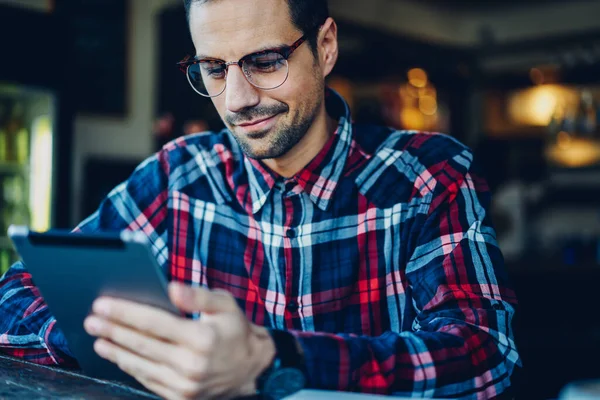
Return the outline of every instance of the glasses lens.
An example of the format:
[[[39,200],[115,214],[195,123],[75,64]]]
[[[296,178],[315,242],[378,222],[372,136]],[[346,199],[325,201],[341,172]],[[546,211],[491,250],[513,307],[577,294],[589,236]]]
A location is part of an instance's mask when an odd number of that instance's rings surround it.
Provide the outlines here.
[[[226,82],[226,73],[225,64],[213,61],[202,61],[197,63],[189,65],[187,71],[187,76],[190,84],[196,92],[204,96],[211,97],[219,95],[223,92]]]
[[[250,56],[243,61],[243,69],[246,76],[250,82],[258,88],[267,89],[273,89],[282,85],[286,80],[288,76],[288,62],[281,54],[273,52],[268,52]]]

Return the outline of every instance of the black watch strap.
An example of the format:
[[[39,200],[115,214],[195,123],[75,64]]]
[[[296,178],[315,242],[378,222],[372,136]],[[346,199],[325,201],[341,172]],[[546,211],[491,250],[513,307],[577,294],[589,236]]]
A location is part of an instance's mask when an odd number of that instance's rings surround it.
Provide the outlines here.
[[[283,330],[267,329],[275,345],[276,353],[272,364],[261,374],[257,380],[257,388],[259,393],[263,393],[268,397],[269,393],[265,393],[265,387],[268,386],[269,379],[274,376],[280,371],[287,369],[293,369],[299,371],[306,378],[306,369],[302,350],[296,338],[290,333]]]

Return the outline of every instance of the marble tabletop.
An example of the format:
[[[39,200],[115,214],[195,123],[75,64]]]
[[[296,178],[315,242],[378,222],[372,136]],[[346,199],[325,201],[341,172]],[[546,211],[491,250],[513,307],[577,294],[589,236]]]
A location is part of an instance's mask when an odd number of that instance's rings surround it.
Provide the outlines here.
[[[123,399],[158,399],[158,397],[146,392],[118,383],[100,380],[88,377],[76,371],[66,370],[54,367],[42,366],[5,356],[0,355],[0,399],[112,399],[116,398]]]

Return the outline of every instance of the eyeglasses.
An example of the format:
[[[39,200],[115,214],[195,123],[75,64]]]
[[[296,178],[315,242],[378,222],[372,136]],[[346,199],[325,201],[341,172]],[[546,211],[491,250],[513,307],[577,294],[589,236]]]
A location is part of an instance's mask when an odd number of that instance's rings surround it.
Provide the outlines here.
[[[180,70],[186,74],[189,83],[197,93],[205,97],[217,97],[225,91],[229,66],[236,65],[240,67],[249,83],[262,90],[272,90],[284,85],[289,75],[289,69],[288,60],[292,53],[306,41],[306,35],[302,37],[289,46],[257,52],[245,56],[238,61],[227,62],[222,60],[212,59],[196,59],[188,56],[178,63]]]

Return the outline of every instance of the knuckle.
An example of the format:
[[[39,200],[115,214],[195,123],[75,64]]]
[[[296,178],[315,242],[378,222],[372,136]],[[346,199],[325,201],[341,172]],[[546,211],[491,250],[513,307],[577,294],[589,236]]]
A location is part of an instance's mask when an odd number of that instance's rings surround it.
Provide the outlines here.
[[[204,350],[210,350],[214,348],[217,344],[217,340],[218,338],[217,333],[214,327],[210,326],[206,326],[202,333],[203,337],[202,339],[205,344],[206,349]]]
[[[183,399],[196,399],[199,394],[201,391],[201,385],[195,382],[190,381],[186,381],[182,386],[180,390],[180,394]]]
[[[112,322],[106,321],[102,324],[101,331],[101,335],[108,338],[114,338],[116,337],[118,333],[115,328]]]
[[[189,321],[191,327],[190,331],[193,336],[194,334],[194,338],[202,338],[205,334],[206,330],[205,325],[206,324],[198,323],[195,321]]]
[[[204,378],[207,374],[208,366],[206,362],[204,357],[200,357],[189,355],[184,357],[182,361],[182,366],[184,374],[188,377],[194,380],[199,380]]]
[[[216,344],[217,335],[213,327],[207,324],[194,323],[192,329],[189,331],[191,335],[188,340],[194,349],[198,352],[203,354],[212,350]]]
[[[219,301],[225,301],[231,303],[235,302],[235,298],[233,297],[232,293],[224,289],[220,288],[217,288],[212,290],[212,294],[217,297],[218,297]]]
[[[144,318],[137,321],[136,322],[136,329],[141,331],[144,332],[151,332],[156,330],[157,328],[156,326],[152,324],[152,319],[148,318],[148,319]]]
[[[141,355],[148,355],[149,353],[150,348],[149,344],[147,340],[138,340],[133,343],[136,352]]]
[[[114,305],[110,305],[112,306],[107,310],[109,311],[107,315],[108,315],[110,319],[120,321],[125,317],[123,310],[121,307],[115,307]]]

